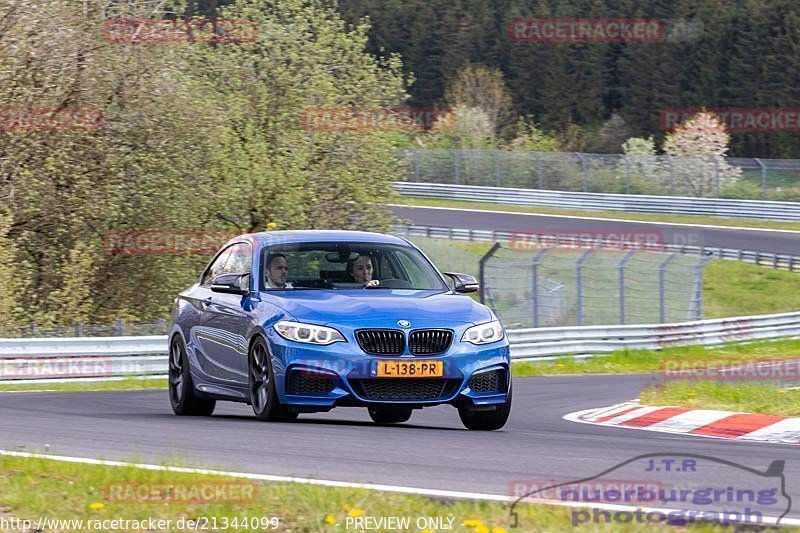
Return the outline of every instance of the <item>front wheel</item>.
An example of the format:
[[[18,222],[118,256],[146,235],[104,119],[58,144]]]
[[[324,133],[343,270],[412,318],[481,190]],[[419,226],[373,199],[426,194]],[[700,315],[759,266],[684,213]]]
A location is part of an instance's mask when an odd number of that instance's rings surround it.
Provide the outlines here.
[[[409,420],[412,414],[412,408],[400,407],[369,407],[368,411],[371,418],[376,424],[393,424],[405,422]]]
[[[465,407],[459,407],[458,410],[460,418],[464,426],[470,430],[480,430],[487,431],[496,430],[502,428],[506,423],[510,414],[512,399],[512,394],[510,389],[506,403],[498,405],[493,411],[472,411]]]
[[[172,341],[170,348],[169,366],[168,375],[170,403],[175,414],[182,416],[210,416],[215,408],[216,401],[198,397],[195,393],[191,378],[185,345],[180,337],[176,336]]]
[[[257,419],[264,421],[288,421],[297,418],[297,412],[291,412],[279,401],[268,348],[265,341],[259,337],[253,344],[248,357],[249,391],[250,402]]]

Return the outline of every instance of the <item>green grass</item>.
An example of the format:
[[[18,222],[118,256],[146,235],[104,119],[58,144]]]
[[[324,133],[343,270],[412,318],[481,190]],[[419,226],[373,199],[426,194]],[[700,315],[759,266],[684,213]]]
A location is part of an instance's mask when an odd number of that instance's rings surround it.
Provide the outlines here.
[[[563,209],[540,206],[521,206],[505,204],[463,201],[421,197],[402,197],[406,205],[416,206],[449,207],[476,210],[493,210],[550,215],[565,215],[581,217],[612,218],[635,221],[646,221],[685,224],[693,224],[789,230],[800,231],[800,223],[749,219],[738,219],[689,215],[629,213],[621,211],[609,211],[582,209]]]
[[[776,359],[790,359],[797,358],[800,351],[800,340],[796,339],[774,341],[761,341],[749,343],[730,344],[717,347],[691,346],[669,347],[660,351],[646,350],[622,350],[589,358],[580,359],[570,356],[561,357],[550,361],[534,362],[515,362],[512,368],[514,376],[533,376],[575,374],[594,374],[611,373],[616,374],[653,373],[661,371],[670,362],[685,363],[699,366],[716,362],[746,361]]]
[[[712,260],[705,268],[703,274],[704,318],[718,318],[793,311],[800,309],[800,275],[786,271],[775,270],[767,267],[726,260]]]
[[[135,390],[156,389],[167,390],[167,379],[126,379],[117,381],[100,381],[65,383],[54,383],[22,384],[18,385],[10,384],[6,384],[0,385],[0,392],[5,391],[57,390],[58,391],[70,391],[77,390],[81,391],[90,390]]]
[[[454,532],[499,533],[510,531],[509,505],[497,502],[422,497],[361,489],[337,488],[291,483],[268,483],[220,476],[151,471],[129,467],[114,467],[76,464],[37,458],[0,457],[0,516],[6,520],[14,518],[35,520],[39,517],[58,519],[108,520],[112,519],[139,520],[153,519],[172,520],[172,531],[178,530],[176,524],[179,519],[216,519],[220,529],[224,518],[251,517],[275,517],[280,521],[276,531],[325,532],[346,532],[347,517],[409,516],[413,525],[418,517],[452,517]],[[571,510],[563,507],[526,504],[518,505],[521,531],[571,531]],[[179,487],[202,494],[201,489],[224,486],[231,496],[228,501],[201,498],[193,502],[183,498],[166,501],[162,498],[146,501],[126,496],[144,488],[150,491],[166,486]],[[590,531],[642,531],[644,526],[614,524],[591,527]],[[697,531],[725,531],[729,529],[704,525],[691,528]],[[650,530],[668,531],[666,525],[649,525]],[[239,527],[228,531],[254,531]],[[421,531],[412,525],[410,531]],[[356,530],[351,523],[349,530]]]
[[[679,406],[698,409],[708,409],[789,416],[800,416],[800,390],[787,390],[776,384],[687,380],[689,381],[672,381],[656,387],[649,387],[640,394],[641,403],[649,405]]]

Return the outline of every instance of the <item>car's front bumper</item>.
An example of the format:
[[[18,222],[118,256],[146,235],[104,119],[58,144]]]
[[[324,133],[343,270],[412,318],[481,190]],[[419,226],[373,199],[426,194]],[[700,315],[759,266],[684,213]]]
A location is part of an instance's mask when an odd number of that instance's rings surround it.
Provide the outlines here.
[[[287,341],[270,329],[268,336],[271,348],[274,377],[280,402],[302,411],[326,410],[339,405],[371,406],[385,404],[399,404],[421,407],[446,403],[478,409],[486,408],[506,402],[511,379],[509,347],[506,339],[488,345],[480,346],[454,341],[446,353],[436,356],[376,356],[366,354],[353,342],[335,344],[328,346],[318,346]],[[377,363],[383,360],[443,361],[443,377],[437,378],[380,378],[376,376]],[[475,391],[470,385],[470,378],[478,373],[496,371],[506,377],[492,391]],[[481,381],[484,390],[486,381]]]

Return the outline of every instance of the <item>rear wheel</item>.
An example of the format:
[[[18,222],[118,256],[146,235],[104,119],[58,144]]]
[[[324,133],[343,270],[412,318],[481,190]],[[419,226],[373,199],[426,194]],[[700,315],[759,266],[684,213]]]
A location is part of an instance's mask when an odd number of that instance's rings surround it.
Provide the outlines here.
[[[467,429],[488,431],[495,430],[502,428],[506,423],[510,414],[512,399],[512,393],[510,389],[506,402],[497,406],[494,410],[488,411],[472,411],[465,407],[458,408],[460,418],[463,424]]]
[[[176,336],[172,341],[170,348],[169,369],[168,373],[169,381],[169,393],[172,409],[176,415],[185,416],[208,416],[212,414],[215,408],[216,401],[198,397],[195,392],[191,378],[185,345],[180,337]]]
[[[297,418],[297,412],[291,412],[279,401],[272,369],[271,359],[266,342],[259,337],[253,344],[248,357],[249,390],[250,402],[257,419],[264,421],[288,421]]]
[[[393,424],[405,422],[409,420],[412,414],[412,408],[400,407],[370,407],[368,410],[370,416],[373,421],[378,424]]]

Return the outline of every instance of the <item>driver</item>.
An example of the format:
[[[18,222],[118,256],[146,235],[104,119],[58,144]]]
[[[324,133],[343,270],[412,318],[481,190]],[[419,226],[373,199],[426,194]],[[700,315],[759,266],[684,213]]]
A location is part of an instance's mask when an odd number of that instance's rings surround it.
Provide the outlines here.
[[[354,281],[358,283],[362,283],[365,287],[370,287],[379,286],[380,282],[372,279],[373,269],[371,258],[365,254],[360,254],[355,260],[348,262],[346,269],[347,272]]]
[[[267,277],[266,288],[281,289],[289,289],[293,288],[291,283],[287,282],[288,272],[288,264],[285,255],[279,253],[269,255],[267,259]]]

